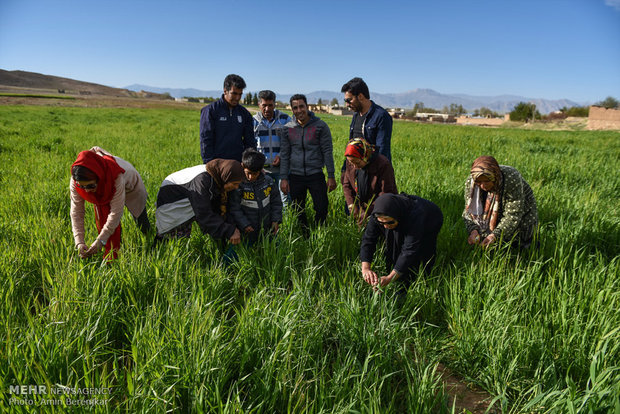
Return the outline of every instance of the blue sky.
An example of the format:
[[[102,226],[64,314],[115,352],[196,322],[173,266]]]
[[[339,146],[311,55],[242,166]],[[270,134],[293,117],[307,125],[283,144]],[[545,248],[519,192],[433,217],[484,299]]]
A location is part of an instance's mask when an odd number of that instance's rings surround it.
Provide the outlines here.
[[[250,90],[271,89],[281,93],[307,93],[318,90],[339,91],[342,84],[354,76],[363,76],[372,91],[386,93],[428,88],[447,94],[459,93],[483,96],[509,94],[535,98],[557,99],[566,98],[582,103],[592,103],[610,95],[620,99],[620,0],[571,0],[467,1],[447,0],[421,1],[263,1],[53,0],[0,0],[0,69],[24,70],[121,87],[136,83],[160,87],[220,90],[226,73],[237,73],[244,77]]]

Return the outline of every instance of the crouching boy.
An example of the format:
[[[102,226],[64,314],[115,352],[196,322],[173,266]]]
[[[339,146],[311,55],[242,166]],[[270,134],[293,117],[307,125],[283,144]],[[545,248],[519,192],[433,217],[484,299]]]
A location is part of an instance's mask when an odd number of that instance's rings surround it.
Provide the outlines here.
[[[247,148],[242,155],[242,165],[246,179],[242,182],[237,190],[231,193],[229,208],[232,216],[237,226],[243,233],[245,238],[251,245],[257,242],[261,234],[276,234],[282,221],[282,202],[279,191],[273,179],[264,173],[263,169],[266,159],[265,155],[252,148]]]

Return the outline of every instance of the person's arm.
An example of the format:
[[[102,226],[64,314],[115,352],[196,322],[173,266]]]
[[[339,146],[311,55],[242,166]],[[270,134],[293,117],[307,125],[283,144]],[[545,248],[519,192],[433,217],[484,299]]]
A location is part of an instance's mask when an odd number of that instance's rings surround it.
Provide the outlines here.
[[[337,186],[335,179],[335,169],[333,155],[333,144],[332,139],[331,132],[326,123],[321,129],[319,138],[320,142],[319,142],[323,156],[324,163],[326,167],[327,171],[327,187],[329,192],[333,191]]]
[[[280,177],[281,181],[280,185],[281,189],[284,194],[288,194],[289,192],[288,179],[290,167],[291,148],[289,139],[288,128],[283,128],[281,137],[280,160]]]
[[[379,237],[382,235],[382,229],[373,217],[368,223],[363,235],[360,250],[360,259],[362,266],[361,268],[363,277],[366,282],[372,285],[376,285],[378,281],[376,273],[371,270],[371,266]]]
[[[388,113],[384,111],[381,117],[379,117],[376,128],[377,128],[376,141],[376,147],[378,152],[383,155],[391,161],[391,139],[393,123],[392,117]]]
[[[327,177],[335,180],[335,169],[333,155],[333,143],[332,139],[331,132],[327,124],[323,123],[323,127],[321,129],[319,137],[319,142],[324,161],[327,171]]]
[[[242,193],[240,189],[229,192],[228,201],[228,206],[231,216],[233,220],[236,224],[238,229],[245,229],[249,226],[251,226],[249,219],[245,215],[241,207]]]
[[[388,275],[380,277],[379,282],[380,286],[383,287],[387,286],[390,283],[397,280],[401,275],[402,274],[398,273],[394,268]]]
[[[204,164],[213,159],[214,149],[214,132],[215,122],[213,118],[213,105],[208,105],[210,106],[203,107],[201,111],[200,126],[200,140],[201,156]]]
[[[270,218],[272,223],[281,223],[283,216],[283,206],[281,196],[275,183],[275,182],[271,185],[270,198]]]
[[[116,229],[120,225],[124,210],[125,202],[125,183],[124,174],[119,174],[114,184],[115,188],[114,195],[110,202],[110,211],[106,221],[95,242],[99,242],[101,246],[105,245]]]
[[[253,122],[254,120],[252,116],[246,108],[242,108],[245,109],[243,131],[243,139],[244,149],[251,148],[257,148],[257,140],[254,133],[254,126]]]
[[[346,203],[351,213],[353,213],[354,204],[355,204],[356,193],[354,187],[354,183],[351,182],[351,178],[353,166],[349,162],[345,160],[346,169],[343,173],[342,188]]]
[[[362,276],[367,283],[374,286],[375,285],[379,284],[379,279],[377,274],[371,269],[371,262],[362,262],[361,264],[361,268]]]
[[[70,178],[70,215],[75,246],[79,251],[81,247],[87,247],[84,238],[85,231],[84,230],[84,221],[85,213],[84,200],[78,193],[75,187],[75,182]]]

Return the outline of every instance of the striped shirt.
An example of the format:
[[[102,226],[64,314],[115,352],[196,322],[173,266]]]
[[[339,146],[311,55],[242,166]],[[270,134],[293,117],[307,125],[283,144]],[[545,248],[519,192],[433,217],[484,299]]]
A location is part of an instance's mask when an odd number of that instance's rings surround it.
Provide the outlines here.
[[[275,110],[273,119],[269,121],[259,112],[253,117],[254,133],[257,143],[257,149],[266,156],[265,169],[270,172],[275,172],[279,171],[279,166],[275,167],[271,166],[276,156],[280,155],[281,133],[287,123],[291,122],[292,118],[285,113]]]

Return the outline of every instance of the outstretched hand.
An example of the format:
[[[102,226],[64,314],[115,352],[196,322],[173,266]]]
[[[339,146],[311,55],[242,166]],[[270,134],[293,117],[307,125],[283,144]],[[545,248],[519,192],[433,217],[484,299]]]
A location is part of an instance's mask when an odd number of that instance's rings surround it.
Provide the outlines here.
[[[280,188],[283,194],[284,193],[286,196],[289,192],[289,184],[287,179],[282,179],[280,182]]]
[[[488,247],[493,244],[496,240],[496,238],[495,234],[491,234],[485,238],[481,243],[482,246],[484,247]]]
[[[337,182],[336,184],[335,178],[328,178],[327,183],[328,192],[330,192],[336,189],[337,187]]]

